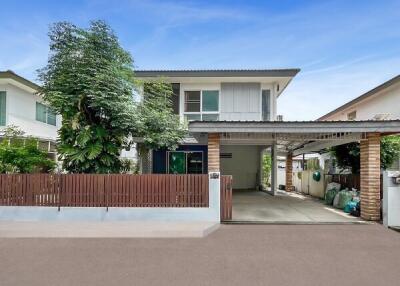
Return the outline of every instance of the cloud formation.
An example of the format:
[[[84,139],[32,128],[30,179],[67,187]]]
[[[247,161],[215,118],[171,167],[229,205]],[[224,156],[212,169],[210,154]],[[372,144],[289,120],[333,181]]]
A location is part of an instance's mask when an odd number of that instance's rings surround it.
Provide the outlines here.
[[[314,119],[394,76],[399,74],[400,52],[400,3],[396,1],[288,1],[233,1],[223,0],[219,1],[127,0],[116,1],[112,4],[105,0],[70,1],[60,2],[42,0],[33,4],[21,1],[9,1],[3,5],[5,11],[0,29],[0,69],[12,69],[32,80],[36,79],[35,71],[46,63],[48,51],[47,29],[50,23],[62,20],[70,21],[85,27],[91,19],[104,19],[114,28],[123,46],[131,52],[138,68],[301,68],[302,70],[279,99],[279,112],[288,120]]]

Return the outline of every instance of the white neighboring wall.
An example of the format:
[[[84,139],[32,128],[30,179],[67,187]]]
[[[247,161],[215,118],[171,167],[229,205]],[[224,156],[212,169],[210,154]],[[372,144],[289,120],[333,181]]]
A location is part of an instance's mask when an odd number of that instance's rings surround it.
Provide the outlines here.
[[[19,127],[29,135],[42,138],[55,140],[57,136],[57,130],[61,122],[61,117],[57,115],[56,126],[41,122],[36,120],[36,102],[42,102],[42,99],[33,92],[29,92],[19,87],[17,87],[11,84],[0,84],[0,91],[6,91],[6,125],[15,125]]]
[[[348,114],[355,111],[356,115],[355,120],[361,120],[378,119],[377,116],[385,116],[381,119],[400,119],[400,83],[397,83],[367,98],[329,116],[328,116],[322,120],[348,120]]]
[[[349,114],[355,113],[355,118],[352,120],[372,120],[376,119],[385,120],[400,120],[400,82],[397,82],[374,94],[341,110],[335,112],[319,120],[330,121],[330,120],[337,121],[337,120],[344,121],[349,120]],[[389,168],[397,171],[400,167],[400,159]]]

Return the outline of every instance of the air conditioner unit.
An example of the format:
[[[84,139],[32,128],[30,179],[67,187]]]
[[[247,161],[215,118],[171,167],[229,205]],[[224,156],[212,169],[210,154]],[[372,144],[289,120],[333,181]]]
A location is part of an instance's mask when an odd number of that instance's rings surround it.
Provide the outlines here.
[[[389,118],[390,116],[390,114],[376,114],[373,118],[373,120],[385,120]]]
[[[277,121],[283,121],[283,115],[277,115]]]

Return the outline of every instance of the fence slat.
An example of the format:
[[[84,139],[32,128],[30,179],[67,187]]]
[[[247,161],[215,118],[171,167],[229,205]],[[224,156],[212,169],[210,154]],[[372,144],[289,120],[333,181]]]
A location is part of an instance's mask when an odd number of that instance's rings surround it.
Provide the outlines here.
[[[221,221],[230,220],[232,219],[232,176],[221,176],[221,178],[220,183],[221,181],[220,190],[220,211]]]

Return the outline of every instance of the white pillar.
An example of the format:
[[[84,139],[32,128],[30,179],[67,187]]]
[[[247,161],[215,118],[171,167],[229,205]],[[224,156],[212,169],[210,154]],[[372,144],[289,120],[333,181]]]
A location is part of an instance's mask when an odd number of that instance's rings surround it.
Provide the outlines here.
[[[220,182],[221,176],[220,172],[210,172],[208,173],[209,179],[209,208],[213,213],[215,220],[219,222],[221,220],[220,215],[220,186]]]

